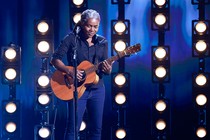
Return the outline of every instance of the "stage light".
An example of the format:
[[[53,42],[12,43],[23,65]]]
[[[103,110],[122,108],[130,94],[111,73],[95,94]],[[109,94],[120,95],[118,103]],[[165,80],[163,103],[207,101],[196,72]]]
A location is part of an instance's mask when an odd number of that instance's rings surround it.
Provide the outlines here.
[[[159,26],[163,26],[166,22],[166,16],[162,14],[159,14],[155,16],[155,23]]]
[[[198,96],[197,94],[196,101],[197,105],[202,106],[204,106],[207,102],[207,97],[203,94],[199,94]]]
[[[202,127],[198,127],[200,128],[197,128],[196,133],[197,137],[202,138],[204,138],[205,137],[207,133],[206,128]]]
[[[48,38],[39,39],[37,38],[35,43],[36,51],[37,56],[45,57],[49,57],[53,52],[54,51],[53,42],[55,40],[46,39]]]
[[[47,93],[51,93],[52,91],[50,84],[50,75],[52,74],[48,73],[41,73],[40,75],[35,78],[36,88],[36,92],[40,92],[40,94]]]
[[[9,60],[10,61],[14,60],[16,58],[17,54],[16,50],[13,48],[8,48],[5,52],[5,58]]]
[[[152,135],[154,138],[161,137],[165,137],[165,139],[169,138],[170,136],[170,107],[169,100],[164,97],[158,96],[158,97],[153,99],[152,106]],[[160,90],[159,92],[161,92]]]
[[[48,128],[44,127],[43,127],[39,129],[38,133],[41,138],[48,138],[50,135],[50,130]]]
[[[9,80],[14,80],[16,78],[17,74],[16,70],[12,68],[10,68],[6,70],[5,73],[5,77]]]
[[[111,89],[112,87],[112,91],[113,107],[115,109],[122,108],[126,108],[128,104],[128,99],[130,87],[129,80],[130,82],[130,77],[129,73],[112,73],[112,84],[113,82]]]
[[[74,24],[78,23],[81,19],[81,13],[76,13],[73,17]]]
[[[111,140],[129,140],[129,131],[128,127],[124,126],[118,126],[120,125],[116,126],[112,126],[111,129],[112,134],[111,135]]]
[[[125,50],[126,49],[126,45],[124,41],[120,40],[119,40],[115,43],[114,48],[117,52],[121,52]]]
[[[3,100],[2,103],[2,138],[19,138],[20,136],[20,118],[20,101],[18,100]]]
[[[40,95],[39,94],[38,101],[41,105],[45,105],[49,104],[50,100],[49,94],[48,96],[46,93],[44,93]]]
[[[20,108],[18,107],[20,107],[20,103],[19,100],[3,100],[2,103],[3,110],[6,111],[4,113],[8,115],[18,114],[18,112]]]
[[[124,75],[122,74],[117,74],[115,78],[114,77],[114,82],[117,86],[121,87],[126,83],[126,79]]]
[[[53,125],[46,124],[44,125],[36,125],[34,130],[35,132],[34,131],[35,135],[34,136],[34,140],[44,140],[42,139],[47,140],[54,140],[54,134]]]
[[[36,55],[39,56],[44,57],[48,57],[53,53],[54,49],[54,28],[53,21],[48,19],[38,19],[34,21],[35,30],[34,31],[35,43],[35,47]]]
[[[77,6],[83,5],[81,4],[85,1],[83,0],[73,0],[73,3]]]
[[[36,102],[35,106],[35,110],[40,111],[49,111],[54,109],[54,101],[53,97],[52,92],[48,91],[36,91],[35,104]]]
[[[124,139],[126,137],[126,133],[125,129],[121,128],[120,128],[116,130],[116,137],[119,139]]]
[[[155,105],[156,110],[161,112],[165,110],[166,108],[166,104],[164,100],[158,100]]]
[[[111,89],[112,87],[112,94],[113,104],[113,108],[126,108],[128,101],[127,103],[130,87],[130,74],[125,72],[126,73],[113,73],[111,74],[112,80],[112,84],[113,82]]]
[[[125,23],[124,23],[120,21],[118,21],[114,26],[115,31],[119,34],[121,35],[124,31],[125,33],[126,27]]]
[[[126,97],[123,93],[119,93],[117,94],[116,94],[115,98],[115,102],[120,105],[124,104],[126,101]]]
[[[45,33],[48,32],[49,28],[49,24],[45,21],[39,21],[41,22],[37,23],[37,30],[43,35],[47,34]]]
[[[202,109],[204,109],[207,105],[207,103],[209,96],[208,94],[210,89],[209,80],[209,73],[196,73],[192,75],[192,92],[194,103],[195,108]]]
[[[14,102],[10,102],[8,103],[7,103],[5,108],[8,113],[14,113],[17,109],[17,107],[15,103]]]
[[[170,13],[169,0],[151,0],[151,29],[154,30],[165,31],[170,29],[169,22],[170,22],[170,18],[169,13]]]
[[[16,131],[16,124],[13,122],[8,122],[5,127],[6,131],[10,133],[12,133]]]
[[[166,0],[154,0],[155,4],[159,7],[161,8],[162,7],[166,4]]]
[[[162,66],[160,66],[155,69],[155,73],[156,77],[160,78],[161,79],[165,77],[166,75],[166,69]]]
[[[196,76],[195,81],[198,86],[203,86],[207,83],[207,79],[205,75],[201,74],[200,74]]]
[[[192,48],[193,46],[192,52],[192,56],[195,57],[200,57],[205,58],[203,57],[208,57],[210,56],[209,43],[210,29],[209,31],[210,21],[208,20],[193,20],[192,23]]]
[[[113,46],[111,50],[111,54],[112,56],[116,55],[120,52],[124,51],[126,48],[130,46],[130,21],[128,20],[111,20],[111,27],[112,25],[111,31],[112,35],[111,33],[111,40],[112,44],[111,45]],[[120,66],[122,67],[124,67],[124,58],[123,58],[118,61]],[[123,69],[125,68],[121,68]]]
[[[169,82],[170,78],[170,61],[169,46],[152,46],[152,65],[153,73],[152,78],[153,82]]]
[[[47,87],[48,85],[49,87],[50,80],[48,76],[46,75],[40,75],[42,76],[38,77],[38,85],[43,88]]]
[[[195,25],[195,30],[197,33],[197,34],[201,35],[205,34],[207,30],[207,26],[205,22],[201,21],[198,21]]]
[[[204,88],[209,87],[209,78],[210,74],[206,72],[201,72],[193,74],[193,87]]]
[[[79,20],[80,22],[81,17],[81,13],[87,9],[88,9],[88,0],[70,0],[70,6],[69,10],[71,11],[69,11],[71,19],[70,17],[70,28],[72,31],[76,23],[78,23]]]
[[[156,123],[156,128],[159,130],[164,130],[166,127],[166,123],[163,119],[159,119]]]
[[[5,84],[20,84],[21,82],[21,74],[20,70],[21,64],[21,49],[20,47],[13,44],[8,45],[10,46],[3,47],[1,48],[2,66],[2,83]]]
[[[113,33],[119,35],[128,34],[129,32],[130,25],[130,21],[128,20],[112,20]]]
[[[209,29],[210,21],[208,20],[192,20],[192,34],[195,35],[199,36],[200,38],[204,35],[209,35]]]
[[[198,52],[201,53],[207,50],[207,43],[204,41],[200,40],[196,43],[195,47]]]
[[[44,41],[42,41],[38,43],[38,50],[42,53],[47,53],[45,52],[49,51],[50,47],[48,42]]]
[[[155,56],[158,60],[162,60],[167,57],[165,56],[167,55],[166,50],[162,47],[158,47],[155,51]]]

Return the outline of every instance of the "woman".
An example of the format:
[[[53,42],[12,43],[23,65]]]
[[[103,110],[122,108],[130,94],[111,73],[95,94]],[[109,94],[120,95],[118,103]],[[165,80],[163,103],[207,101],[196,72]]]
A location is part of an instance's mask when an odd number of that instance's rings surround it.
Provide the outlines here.
[[[81,20],[76,25],[73,31],[66,36],[65,36],[60,45],[55,52],[52,57],[52,61],[51,62],[54,67],[58,70],[67,74],[72,77],[74,77],[74,71],[68,68],[66,64],[62,60],[64,56],[67,56],[68,66],[74,66],[75,58],[76,56],[76,64],[80,64],[84,61],[88,61],[92,64],[96,65],[100,63],[98,70],[96,72],[99,78],[98,82],[96,84],[92,84],[86,87],[86,89],[82,95],[78,100],[77,105],[77,118],[76,118],[78,126],[77,131],[79,130],[85,110],[87,109],[88,117],[88,124],[87,129],[88,127],[87,140],[101,140],[102,121],[104,104],[105,96],[105,89],[103,79],[103,74],[110,74],[112,69],[112,62],[105,61],[108,57],[108,43],[106,39],[102,36],[96,34],[99,28],[100,20],[100,16],[98,12],[92,9],[88,9],[83,12],[81,16]],[[64,140],[72,140],[75,138],[74,131],[74,107],[73,100],[67,101],[68,107],[68,118],[65,136]],[[77,80],[82,81],[85,75],[83,70],[79,69],[78,68],[77,72]]]

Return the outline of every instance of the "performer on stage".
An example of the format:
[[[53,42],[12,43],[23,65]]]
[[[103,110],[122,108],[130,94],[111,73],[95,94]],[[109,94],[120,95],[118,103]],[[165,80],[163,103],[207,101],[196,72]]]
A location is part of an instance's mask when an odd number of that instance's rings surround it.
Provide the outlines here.
[[[112,63],[105,61],[108,57],[108,42],[103,36],[96,34],[99,28],[100,20],[100,16],[98,12],[92,9],[88,9],[83,12],[81,16],[81,20],[75,26],[73,31],[64,37],[59,46],[55,51],[52,57],[52,61],[51,62],[54,67],[58,70],[67,74],[70,76],[74,77],[74,71],[71,69],[69,69],[65,66],[73,66],[74,54],[76,48],[76,61],[78,65],[86,60],[95,65],[101,62],[103,63],[96,72],[99,77],[99,80],[97,84],[93,84],[87,87],[83,94],[78,100],[77,114],[78,118],[77,117],[78,130],[79,130],[85,110],[87,109],[88,117],[88,124],[87,128],[88,132],[87,140],[101,140],[102,122],[103,112],[105,96],[105,89],[104,85],[103,76],[111,73],[112,69]],[[74,140],[74,107],[73,100],[67,101],[68,107],[68,112],[67,125],[64,140]],[[80,82],[84,76],[84,71],[77,69],[77,78]],[[67,58],[68,64],[65,64],[63,60],[64,56]]]

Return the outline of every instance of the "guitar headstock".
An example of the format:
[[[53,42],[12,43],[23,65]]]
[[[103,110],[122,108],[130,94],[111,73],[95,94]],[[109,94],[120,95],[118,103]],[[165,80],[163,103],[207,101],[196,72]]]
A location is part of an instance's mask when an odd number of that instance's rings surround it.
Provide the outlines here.
[[[130,47],[129,47],[124,51],[125,55],[128,55],[133,54],[140,51],[141,49],[141,44],[139,43],[134,45]]]

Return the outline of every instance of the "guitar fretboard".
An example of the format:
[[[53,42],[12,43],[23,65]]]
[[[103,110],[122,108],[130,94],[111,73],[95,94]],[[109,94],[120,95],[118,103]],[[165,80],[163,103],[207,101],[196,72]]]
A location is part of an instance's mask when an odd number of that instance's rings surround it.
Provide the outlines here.
[[[105,60],[101,62],[96,65],[91,66],[90,68],[86,69],[85,73],[86,71],[86,75],[87,74],[91,73],[97,70],[98,70],[99,66],[105,61],[109,62],[107,63],[112,63],[114,61],[118,60],[120,58],[117,54],[116,56],[114,56]]]
[[[125,55],[129,55],[138,51],[141,49],[141,45],[139,44],[137,44],[131,47],[128,47],[127,49],[123,51],[118,53],[118,54],[107,59],[101,62],[96,65],[94,65],[89,68],[85,70],[86,74],[92,73],[93,72],[97,70],[98,70],[98,69],[103,62],[106,61],[111,64],[113,62],[125,56]]]

